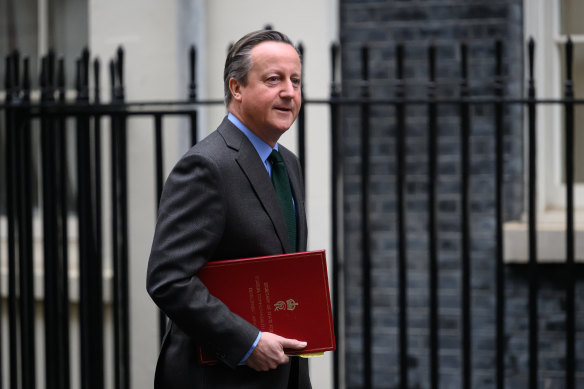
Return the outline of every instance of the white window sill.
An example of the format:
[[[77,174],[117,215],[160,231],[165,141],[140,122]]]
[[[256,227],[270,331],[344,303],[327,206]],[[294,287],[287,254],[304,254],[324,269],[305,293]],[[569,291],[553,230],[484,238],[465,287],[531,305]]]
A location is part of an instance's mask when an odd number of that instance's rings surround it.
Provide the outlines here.
[[[562,263],[566,261],[566,232],[565,213],[558,211],[549,211],[538,216],[537,225],[537,259],[538,263]],[[528,234],[529,227],[528,222],[518,221],[504,223],[504,261],[507,263],[527,263],[529,259],[528,248],[529,243]],[[584,210],[578,210],[575,215],[575,229],[574,233],[575,255],[575,262],[584,263]]]

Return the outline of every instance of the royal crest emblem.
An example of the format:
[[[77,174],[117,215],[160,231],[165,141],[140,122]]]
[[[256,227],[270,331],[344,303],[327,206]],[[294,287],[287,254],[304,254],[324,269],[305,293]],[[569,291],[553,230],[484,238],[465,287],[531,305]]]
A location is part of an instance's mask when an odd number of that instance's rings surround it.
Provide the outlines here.
[[[292,311],[300,304],[293,299],[289,299],[285,301],[281,300],[279,301],[274,304],[274,311],[280,311],[287,310]]]
[[[289,299],[286,301],[287,305],[287,309],[291,311],[295,309],[299,304],[292,299]]]
[[[286,303],[283,301],[279,301],[274,304],[274,310],[277,311],[285,310],[286,308]]]

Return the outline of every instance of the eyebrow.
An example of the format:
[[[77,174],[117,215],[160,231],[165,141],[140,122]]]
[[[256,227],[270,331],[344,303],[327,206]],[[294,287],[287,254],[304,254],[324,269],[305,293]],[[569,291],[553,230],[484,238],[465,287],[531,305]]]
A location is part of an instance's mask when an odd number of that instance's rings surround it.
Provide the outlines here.
[[[279,70],[273,69],[267,69],[266,71],[261,74],[266,75],[271,73],[282,74],[283,72]],[[289,76],[297,77],[301,77],[301,73],[294,72]]]

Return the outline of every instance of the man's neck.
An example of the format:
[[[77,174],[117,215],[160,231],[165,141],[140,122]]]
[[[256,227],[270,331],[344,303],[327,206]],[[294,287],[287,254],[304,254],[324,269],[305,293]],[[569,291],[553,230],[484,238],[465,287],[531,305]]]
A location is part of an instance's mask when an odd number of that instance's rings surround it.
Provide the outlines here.
[[[278,141],[278,139],[269,139],[263,134],[257,131],[258,130],[249,126],[245,123],[245,119],[243,119],[243,115],[240,114],[236,108],[235,110],[232,106],[228,107],[228,112],[230,113],[237,118],[238,121],[250,131],[252,132],[264,142],[273,148],[275,147]]]

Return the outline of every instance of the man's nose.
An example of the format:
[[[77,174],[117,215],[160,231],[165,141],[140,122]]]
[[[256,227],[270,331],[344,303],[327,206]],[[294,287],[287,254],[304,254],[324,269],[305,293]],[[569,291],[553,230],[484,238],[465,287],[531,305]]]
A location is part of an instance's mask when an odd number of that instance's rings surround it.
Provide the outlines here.
[[[288,80],[283,84],[282,88],[281,93],[282,96],[291,97],[296,93],[299,88],[292,80]]]

